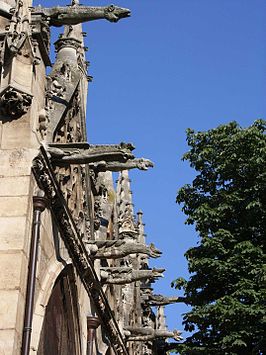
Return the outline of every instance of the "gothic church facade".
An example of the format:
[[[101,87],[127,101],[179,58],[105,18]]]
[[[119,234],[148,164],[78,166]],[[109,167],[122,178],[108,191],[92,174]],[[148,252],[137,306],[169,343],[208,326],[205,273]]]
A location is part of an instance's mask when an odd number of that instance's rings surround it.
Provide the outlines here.
[[[159,258],[161,252],[152,244],[147,246],[141,210],[135,215],[128,171],[132,169],[146,170],[154,165],[150,160],[134,157],[132,144],[122,143],[114,145],[92,145],[87,142],[86,131],[86,99],[88,83],[91,79],[87,72],[87,63],[84,50],[82,22],[101,19],[115,22],[130,16],[130,10],[114,6],[102,7],[82,6],[75,0],[67,7],[32,7],[31,0],[0,0],[0,247],[0,355],[32,354],[41,355],[129,354],[134,355],[164,354],[175,345],[167,339],[180,340],[180,332],[167,330],[163,307],[178,300],[153,293],[152,283],[162,276],[164,269],[150,269],[149,258]],[[53,26],[62,28],[62,34],[55,44],[57,61],[52,65],[50,59],[50,34]],[[119,172],[116,189],[113,182],[112,172]],[[47,67],[51,67],[50,74],[46,75]]]

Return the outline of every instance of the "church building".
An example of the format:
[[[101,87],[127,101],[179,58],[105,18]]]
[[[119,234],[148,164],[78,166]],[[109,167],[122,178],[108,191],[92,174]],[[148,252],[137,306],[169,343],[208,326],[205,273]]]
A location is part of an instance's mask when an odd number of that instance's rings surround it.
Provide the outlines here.
[[[0,0],[0,271],[0,355],[152,355],[162,355],[171,349],[180,338],[180,331],[168,330],[165,319],[164,306],[177,302],[177,298],[154,294],[152,285],[164,272],[163,268],[156,269],[149,266],[149,258],[160,258],[161,252],[152,244],[147,246],[142,212],[134,211],[129,174],[130,169],[147,170],[154,165],[149,159],[135,157],[133,144],[121,142],[109,146],[100,141],[97,145],[88,143],[86,133],[86,108],[88,84],[91,80],[85,55],[83,22],[98,20],[114,22],[125,21],[130,15],[130,10],[112,5],[105,7],[84,6],[73,0],[69,6],[45,7],[44,0],[42,6],[34,7],[31,0]],[[62,33],[55,44],[56,56],[55,64],[50,63],[50,35],[54,27],[60,27]],[[114,182],[112,173],[118,173],[118,181]]]

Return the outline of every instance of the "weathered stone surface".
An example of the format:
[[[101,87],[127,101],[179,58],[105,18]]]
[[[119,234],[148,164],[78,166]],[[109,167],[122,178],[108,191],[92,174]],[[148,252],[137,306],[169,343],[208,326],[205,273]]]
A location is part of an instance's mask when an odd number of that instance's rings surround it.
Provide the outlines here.
[[[39,252],[38,265],[38,271],[37,278],[39,281],[40,285],[42,285],[43,281],[45,278],[47,274],[47,269],[51,268],[51,266],[55,263],[56,259],[55,257],[53,258],[49,258],[43,249],[44,248],[40,248]]]
[[[19,177],[0,177],[0,196],[10,196],[8,197],[15,196],[23,196],[28,195],[30,186],[30,177],[28,176],[21,176]]]
[[[0,355],[12,355],[14,354],[13,350],[15,341],[16,333],[17,332],[13,329],[9,329],[11,330],[0,330]]]
[[[17,216],[24,216],[27,214],[28,200],[28,196],[19,196],[17,197],[0,197],[0,212],[2,217]]]
[[[40,245],[41,243],[41,249],[46,255],[47,260],[48,260],[53,257],[55,257],[55,248],[54,243],[52,238],[52,234],[48,234],[46,230],[42,228],[41,233],[41,240]]]
[[[30,175],[31,171],[31,167],[33,158],[38,154],[38,151],[34,149],[12,149],[10,150],[0,150],[0,176],[13,176]],[[18,131],[17,134],[19,137]]]
[[[24,217],[0,217],[0,250],[4,251],[5,250],[19,250],[24,248],[24,238],[26,227],[26,218]]]
[[[11,329],[15,328],[16,323],[17,309],[19,301],[19,291],[17,290],[10,290],[8,291],[4,290],[0,290],[0,330],[5,329]]]
[[[78,6],[68,7],[57,7],[47,8],[37,7],[33,8],[32,15],[41,14],[45,16],[48,20],[50,26],[54,26],[58,27],[64,25],[75,25],[84,22],[96,20],[101,19],[105,19],[111,22],[116,22],[123,18],[130,17],[130,10],[112,5],[105,7]]]
[[[25,256],[20,252],[16,252],[18,253],[11,253],[1,254],[0,252],[0,268],[1,272],[0,283],[0,290],[4,290],[19,289],[20,283],[20,275],[23,262],[23,258],[25,258]]]
[[[20,120],[13,121],[7,122],[2,126],[2,136],[1,149],[11,149],[26,148],[24,147],[31,148],[38,148],[39,146],[36,135],[32,130],[30,124],[25,117]]]
[[[70,144],[64,144],[50,145],[46,147],[47,151],[54,163],[59,165],[70,164],[89,164],[91,168],[100,172],[112,171],[116,172],[133,169],[148,170],[148,168],[153,167],[153,164],[150,160],[142,158],[135,158],[132,152],[134,150],[134,146],[130,143],[121,143],[114,145],[99,145],[77,144],[76,145]]]
[[[139,243],[128,242],[125,240],[101,240],[99,241],[87,241],[87,249],[90,253],[92,258],[99,259],[117,259],[125,257],[131,254],[144,254],[148,255],[153,258],[158,258],[162,253],[152,244],[149,246]]]

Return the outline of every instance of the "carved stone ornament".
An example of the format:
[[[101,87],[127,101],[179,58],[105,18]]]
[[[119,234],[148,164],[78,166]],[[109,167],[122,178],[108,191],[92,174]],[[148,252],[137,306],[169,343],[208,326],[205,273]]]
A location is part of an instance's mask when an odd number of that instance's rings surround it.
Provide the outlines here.
[[[103,241],[89,241],[85,244],[87,244],[87,248],[90,252],[92,258],[99,259],[117,259],[125,257],[131,254],[145,254],[153,258],[157,258],[161,256],[161,252],[152,244],[149,246],[140,243],[136,243],[128,242],[124,240],[114,240],[112,241],[108,240]]]
[[[147,299],[145,303],[149,304],[151,306],[162,306],[171,304],[179,302],[179,297],[168,297],[161,295],[157,295],[150,293],[147,297]]]
[[[62,48],[66,47],[71,48],[73,48],[77,50],[81,47],[82,43],[82,42],[74,38],[70,38],[64,37],[63,38],[56,41],[54,45],[57,52],[59,52]]]
[[[124,333],[126,336],[128,341],[147,341],[156,339],[161,338],[172,338],[176,340],[176,341],[180,341],[182,339],[180,331],[176,330],[171,331],[165,330],[154,329],[150,327],[126,327]]]
[[[99,7],[83,6],[75,5],[77,6],[63,7],[58,7],[44,8],[40,6],[32,8],[32,15],[41,14],[48,22],[50,26],[59,27],[65,25],[74,25],[85,22],[90,21],[101,19],[105,19],[111,22],[118,22],[120,19],[125,18],[130,16],[130,10],[112,5],[105,7]]]
[[[61,191],[56,180],[54,173],[49,165],[48,159],[43,148],[39,156],[34,159],[33,166],[33,171],[37,184],[45,193],[50,202],[50,209],[55,220],[59,228],[61,236],[79,276],[85,288],[93,301],[93,303],[101,319],[105,325],[105,327],[109,339],[116,349],[118,354],[128,354],[121,333],[110,309],[107,305],[107,301],[87,252],[72,217],[70,212],[65,202]]]
[[[82,145],[75,144],[69,145],[51,144],[46,147],[46,149],[50,157],[54,164],[60,166],[68,164],[89,164],[90,168],[99,172],[103,172],[110,171],[115,172],[133,169],[148,170],[148,168],[153,167],[153,163],[150,160],[142,158],[135,158],[131,151],[135,148],[129,143],[121,143],[118,145],[89,145],[85,143]]]
[[[29,109],[31,105],[33,96],[29,94],[18,90],[10,86],[0,94],[0,114],[5,116],[10,119],[15,119],[20,117],[26,113]]]
[[[166,269],[155,269],[155,268],[148,270],[134,270],[129,267],[101,267],[101,279],[102,283],[107,284],[114,284],[119,285],[117,284],[123,285],[137,281],[148,279],[156,279],[160,277],[163,277],[163,273]]]

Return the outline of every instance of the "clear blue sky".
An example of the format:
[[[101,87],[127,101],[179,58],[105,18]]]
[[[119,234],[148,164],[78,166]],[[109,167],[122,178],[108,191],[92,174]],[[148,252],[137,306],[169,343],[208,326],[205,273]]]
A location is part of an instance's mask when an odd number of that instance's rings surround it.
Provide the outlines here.
[[[85,44],[89,47],[88,58],[91,63],[90,74],[95,78],[89,87],[88,110],[87,118],[89,142],[94,143],[117,143],[121,141],[133,142],[136,146],[136,155],[152,159],[155,163],[154,169],[145,173],[137,171],[131,174],[135,208],[143,210],[148,242],[154,242],[163,252],[163,257],[151,265],[166,267],[165,278],[156,283],[155,291],[166,294],[177,294],[170,287],[170,282],[178,276],[187,276],[187,263],[183,256],[184,252],[197,242],[197,236],[191,227],[184,226],[184,217],[175,203],[175,198],[178,188],[192,180],[193,172],[180,158],[186,150],[185,131],[188,127],[198,130],[205,130],[236,119],[243,126],[250,125],[256,118],[266,118],[266,0],[120,0],[115,4],[132,9],[132,17],[116,24],[100,21],[87,24],[83,27],[88,33]],[[186,308],[182,305],[167,306],[167,317],[169,328],[182,329],[182,319],[181,314]],[[88,2],[83,0],[84,5],[107,5],[106,1],[97,0]],[[39,0],[43,4],[66,4],[64,0],[46,1]]]

